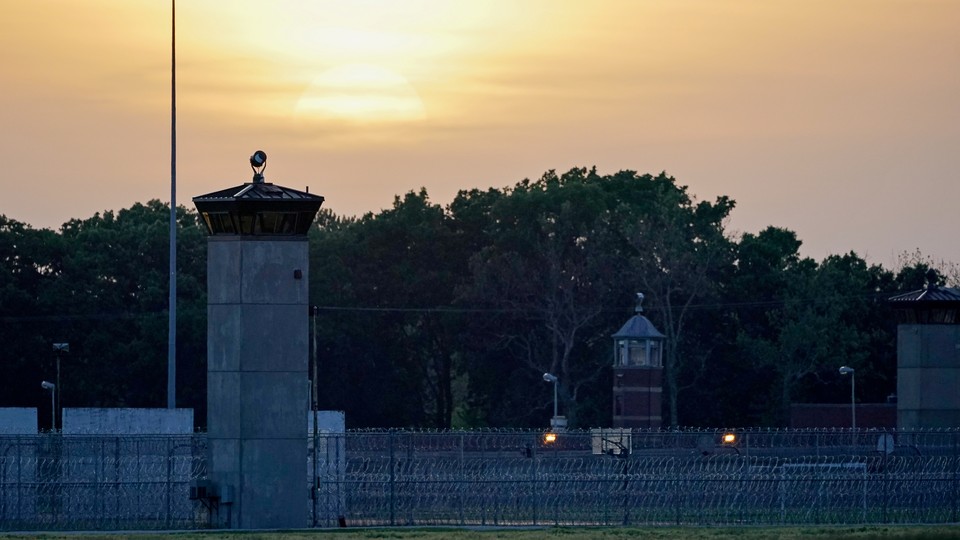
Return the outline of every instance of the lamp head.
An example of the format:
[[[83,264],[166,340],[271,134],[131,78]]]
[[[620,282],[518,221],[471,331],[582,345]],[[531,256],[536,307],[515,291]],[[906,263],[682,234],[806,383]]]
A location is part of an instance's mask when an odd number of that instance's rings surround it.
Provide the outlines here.
[[[551,383],[555,383],[559,380],[558,379],[555,375],[548,373],[544,373],[543,376],[543,380],[546,382]]]
[[[250,158],[250,164],[254,172],[253,183],[264,182],[263,172],[264,171],[267,157],[264,151],[258,149]]]
[[[855,372],[854,368],[853,368],[846,366],[841,366],[839,369],[840,374],[844,375],[849,374],[851,374]]]
[[[55,389],[55,384],[52,383],[47,381],[42,381],[41,386],[43,389],[47,390],[51,390],[51,391]]]

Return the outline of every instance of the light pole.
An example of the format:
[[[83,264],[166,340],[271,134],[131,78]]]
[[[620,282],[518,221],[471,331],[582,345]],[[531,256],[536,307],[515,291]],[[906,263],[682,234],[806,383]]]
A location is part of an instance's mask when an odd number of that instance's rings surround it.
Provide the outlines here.
[[[544,373],[543,378],[544,382],[553,383],[554,395],[553,419],[551,422],[552,427],[558,415],[558,398],[557,387],[558,379],[555,375],[548,373]]]
[[[840,374],[845,375],[849,374],[851,377],[851,409],[852,429],[856,431],[856,420],[855,397],[855,369],[847,366],[841,366],[839,369]]]
[[[52,423],[51,432],[55,432],[56,428],[55,420],[56,416],[55,401],[56,385],[50,382],[46,381],[42,381],[41,388],[51,391],[51,409]]]
[[[59,343],[53,343],[53,350],[56,355],[56,387],[61,388],[60,394],[59,398],[62,400],[62,390],[60,376],[60,363],[62,354],[69,353],[70,350],[69,343],[65,342],[61,342]],[[58,402],[55,410],[58,408],[62,409],[62,402]],[[62,413],[60,413],[60,422],[62,428]],[[54,421],[54,428],[56,425],[56,421]],[[56,420],[56,415],[53,419]]]

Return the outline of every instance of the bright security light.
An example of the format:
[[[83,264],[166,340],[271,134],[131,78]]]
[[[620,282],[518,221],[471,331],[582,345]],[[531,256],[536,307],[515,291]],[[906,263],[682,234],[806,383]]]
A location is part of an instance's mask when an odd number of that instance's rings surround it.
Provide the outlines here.
[[[264,172],[267,156],[262,150],[257,150],[250,158],[250,165],[254,172],[253,183],[263,183],[264,181],[263,170]]]
[[[543,441],[548,444],[554,443],[557,439],[557,434],[552,432],[549,432],[544,434]]]
[[[723,444],[728,445],[730,445],[736,443],[736,434],[732,433],[725,433],[722,438]]]
[[[52,383],[47,381],[42,381],[41,386],[43,389],[47,390],[51,390],[55,389],[55,384]]]
[[[255,168],[259,168],[264,166],[267,158],[266,154],[261,150],[257,150],[250,158],[250,162],[251,166]]]
[[[543,378],[544,381],[549,383],[553,383],[557,382],[558,378],[554,375],[549,373],[544,373]]]

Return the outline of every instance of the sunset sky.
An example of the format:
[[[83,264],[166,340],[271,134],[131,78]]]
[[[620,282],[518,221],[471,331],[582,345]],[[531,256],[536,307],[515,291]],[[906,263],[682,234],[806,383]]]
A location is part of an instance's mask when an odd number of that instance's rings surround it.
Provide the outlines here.
[[[249,155],[259,148],[268,153],[266,180],[326,196],[326,207],[341,215],[357,215],[391,206],[394,196],[425,186],[435,203],[448,204],[459,189],[504,187],[553,169],[596,165],[602,174],[624,169],[673,175],[700,200],[727,194],[738,202],[729,225],[730,232],[756,232],[770,224],[794,229],[804,243],[803,254],[817,258],[853,250],[875,263],[894,267],[899,253],[918,249],[934,258],[960,262],[960,0],[658,0],[318,1],[181,0],[177,5],[178,203],[192,207],[191,197],[250,180]],[[153,199],[170,200],[170,2],[140,0],[0,0],[5,25],[0,37],[0,103],[3,192],[0,213],[38,227],[58,228],[64,221]]]

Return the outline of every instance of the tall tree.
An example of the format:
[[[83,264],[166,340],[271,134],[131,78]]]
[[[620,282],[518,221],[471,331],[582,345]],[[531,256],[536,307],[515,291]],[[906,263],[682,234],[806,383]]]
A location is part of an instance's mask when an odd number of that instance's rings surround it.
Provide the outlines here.
[[[466,272],[466,256],[445,210],[430,201],[425,190],[396,198],[393,208],[349,222],[328,221],[316,232],[317,247],[314,251],[313,297],[319,304],[339,307],[322,318],[330,328],[337,328],[341,336],[352,336],[351,344],[337,338],[340,348],[324,350],[328,368],[334,367],[338,373],[324,372],[333,378],[348,374],[346,389],[334,390],[327,386],[323,404],[346,409],[351,422],[376,424],[376,415],[387,425],[450,428],[454,409],[453,385],[456,376],[458,317],[443,307],[451,305],[454,292]],[[350,399],[362,395],[362,400]]]
[[[536,181],[524,181],[507,190],[489,206],[488,243],[472,260],[473,280],[463,299],[497,310],[494,319],[481,321],[500,353],[476,368],[472,373],[498,365],[497,387],[474,385],[474,394],[488,397],[485,406],[503,410],[493,418],[527,424],[541,421],[550,404],[549,391],[539,379],[544,370],[560,376],[564,407],[574,426],[583,421],[609,423],[608,399],[582,401],[586,396],[610,396],[610,360],[609,337],[629,314],[629,309],[619,309],[639,290],[655,297],[656,317],[665,322],[674,348],[668,354],[667,372],[676,384],[685,359],[698,351],[692,342],[685,357],[676,344],[684,338],[685,319],[693,302],[704,297],[729,257],[721,224],[734,204],[723,197],[715,203],[697,203],[667,175],[652,176],[626,171],[603,177],[594,170],[574,169],[560,176],[551,171]],[[536,403],[516,396],[529,396],[534,388]]]
[[[70,342],[70,354],[63,357],[60,396],[64,407],[105,406],[158,406],[165,402],[165,327],[168,208],[157,200],[115,212],[106,212],[84,220],[74,219],[64,224],[59,232],[36,230],[5,220],[0,229],[0,259],[8,263],[0,272],[0,290],[10,294],[0,302],[9,323],[3,326],[16,333],[3,349],[18,356],[7,364],[34,365],[21,377],[6,379],[12,386],[6,394],[15,402],[45,406],[38,393],[23,382],[54,376],[52,342]],[[182,403],[197,409],[197,419],[202,422],[204,416],[205,336],[205,248],[196,215],[178,208],[180,265],[182,345],[179,356]]]
[[[839,382],[836,372],[839,365],[848,365],[858,369],[870,362],[873,340],[879,339],[872,328],[876,319],[872,316],[880,307],[879,288],[885,278],[881,269],[868,266],[865,261],[854,254],[828,256],[819,264],[809,259],[802,259],[785,269],[786,279],[780,294],[781,303],[766,312],[770,324],[765,328],[754,327],[740,335],[740,343],[746,357],[775,376],[778,395],[769,411],[774,415],[767,422],[783,425],[787,422],[790,404],[803,395],[809,396],[819,387],[837,386]]]
[[[666,340],[664,350],[664,373],[669,424],[676,427],[679,423],[678,404],[683,370],[691,371],[695,380],[711,353],[710,336],[702,336],[697,340],[690,340],[687,331],[695,307],[717,301],[720,283],[728,276],[732,263],[732,244],[725,235],[724,224],[735,203],[726,197],[718,197],[716,202],[696,201],[688,194],[686,186],[678,186],[673,179],[662,174],[651,179],[658,196],[657,203],[635,219],[627,230],[634,252],[632,259],[636,282],[650,298],[650,307],[656,313]]]
[[[518,363],[511,369],[516,384],[546,391],[540,376],[547,371],[558,376],[566,416],[576,423],[578,400],[583,387],[599,379],[605,367],[586,360],[583,347],[596,336],[592,331],[604,309],[612,269],[604,264],[607,258],[598,242],[595,227],[604,205],[603,194],[594,171],[575,169],[561,176],[551,171],[535,182],[523,181],[497,200],[491,211],[490,243],[472,258],[473,280],[463,299],[498,311],[501,326],[487,343],[507,352]],[[550,410],[548,397],[543,406],[518,408],[525,412]],[[541,391],[536,394],[550,396],[549,392]]]

